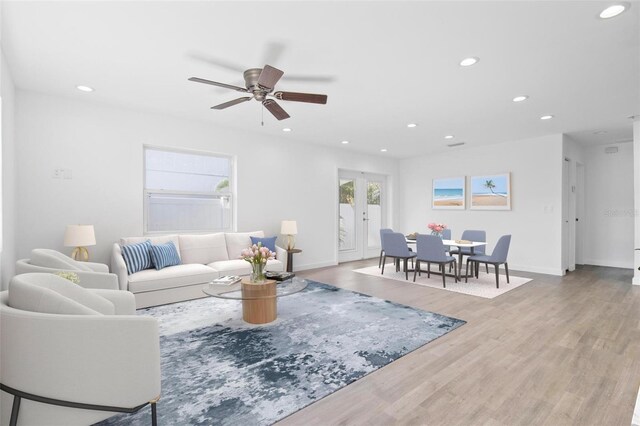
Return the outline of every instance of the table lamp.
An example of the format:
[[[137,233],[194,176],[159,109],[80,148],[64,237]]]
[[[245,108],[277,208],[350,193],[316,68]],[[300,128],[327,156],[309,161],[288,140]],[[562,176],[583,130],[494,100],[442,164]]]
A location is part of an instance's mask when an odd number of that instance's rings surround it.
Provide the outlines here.
[[[67,225],[64,238],[64,247],[75,247],[70,256],[75,260],[80,260],[87,261],[89,258],[88,251],[86,247],[96,245],[95,233],[93,225]]]
[[[294,237],[297,233],[297,225],[296,221],[292,220],[283,220],[281,224],[281,234],[286,235],[287,237],[287,250],[292,250],[295,246],[295,237]]]

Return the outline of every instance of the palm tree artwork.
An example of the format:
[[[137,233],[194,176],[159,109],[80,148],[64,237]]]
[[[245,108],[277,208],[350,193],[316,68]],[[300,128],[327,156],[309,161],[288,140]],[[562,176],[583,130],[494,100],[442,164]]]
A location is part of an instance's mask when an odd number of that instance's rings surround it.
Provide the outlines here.
[[[494,189],[496,186],[493,181],[493,180],[490,179],[485,181],[484,186],[485,187],[490,190],[492,194],[496,195],[494,191]]]

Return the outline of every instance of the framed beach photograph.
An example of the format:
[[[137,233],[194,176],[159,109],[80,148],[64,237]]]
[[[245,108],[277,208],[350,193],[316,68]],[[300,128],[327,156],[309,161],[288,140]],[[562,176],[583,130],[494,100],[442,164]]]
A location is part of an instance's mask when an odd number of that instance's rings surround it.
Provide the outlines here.
[[[510,176],[509,172],[504,174],[473,176],[471,178],[471,209],[494,210],[511,210],[511,199]]]
[[[465,192],[466,180],[464,176],[463,177],[443,178],[439,178],[433,179],[432,202],[432,209],[465,209]]]

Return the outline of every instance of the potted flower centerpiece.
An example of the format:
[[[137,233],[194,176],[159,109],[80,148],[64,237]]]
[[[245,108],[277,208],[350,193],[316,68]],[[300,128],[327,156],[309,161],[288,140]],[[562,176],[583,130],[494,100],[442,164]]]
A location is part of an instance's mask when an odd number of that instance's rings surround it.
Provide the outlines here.
[[[444,230],[447,229],[447,225],[442,223],[429,223],[427,227],[431,230],[431,234],[437,236],[442,237],[443,233]]]
[[[260,243],[258,243],[249,248],[242,250],[241,254],[241,258],[251,264],[252,270],[250,278],[252,283],[264,283],[265,281],[264,268],[266,267],[267,261],[275,258],[275,253],[269,250],[269,248],[265,247]]]

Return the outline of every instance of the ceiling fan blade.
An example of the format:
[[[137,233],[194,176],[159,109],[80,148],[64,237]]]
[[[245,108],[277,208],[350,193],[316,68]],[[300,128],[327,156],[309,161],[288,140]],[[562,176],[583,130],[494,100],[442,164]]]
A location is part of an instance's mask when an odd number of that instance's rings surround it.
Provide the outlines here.
[[[252,97],[243,97],[230,101],[211,107],[211,109],[215,109],[219,110],[227,108],[238,104],[244,102],[248,101],[252,99]]]
[[[278,103],[271,99],[268,99],[262,102],[264,106],[270,112],[279,120],[286,119],[290,117],[288,113],[282,109]]]
[[[244,88],[237,86],[217,82],[199,78],[195,77],[192,77],[188,79],[190,81],[202,83],[212,85],[229,89],[241,92],[247,92],[249,91],[245,88]]]
[[[284,72],[268,65],[265,65],[263,68],[258,80],[258,85],[268,89],[273,89],[284,73]]]
[[[284,92],[280,91],[273,94],[277,99],[287,101],[303,102],[308,103],[323,104],[327,104],[327,95],[319,94],[312,94],[293,92]]]
[[[232,71],[236,73],[242,73],[247,67],[243,66],[230,62],[211,56],[207,54],[203,54],[198,52],[192,52],[187,55],[192,59],[212,65]]]
[[[336,80],[336,76],[326,75],[296,75],[288,74],[282,77],[282,80],[291,81],[309,82],[313,82],[330,83]]]

